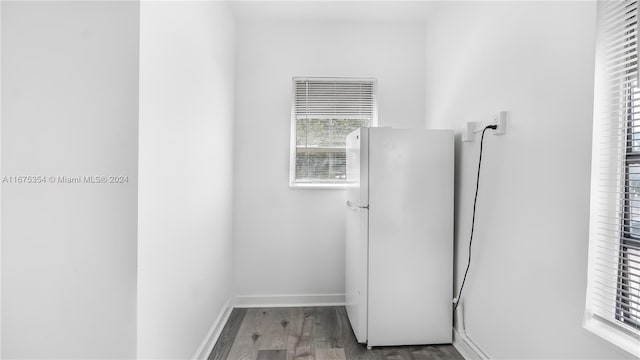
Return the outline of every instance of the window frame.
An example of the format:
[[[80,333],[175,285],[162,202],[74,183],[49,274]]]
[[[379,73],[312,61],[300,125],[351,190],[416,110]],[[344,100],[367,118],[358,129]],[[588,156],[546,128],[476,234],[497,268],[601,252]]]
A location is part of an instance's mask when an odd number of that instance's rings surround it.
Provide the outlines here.
[[[318,80],[316,81],[338,82],[342,81],[349,82],[371,82],[373,85],[373,115],[369,127],[378,127],[378,113],[377,78],[371,77],[338,77],[306,76],[304,77],[293,77],[292,82],[290,126],[290,147],[289,152],[290,158],[289,165],[289,187],[292,189],[309,189],[332,190],[339,190],[348,188],[346,182],[322,182],[318,181],[306,182],[300,182],[296,181],[297,138],[296,99],[296,82]]]

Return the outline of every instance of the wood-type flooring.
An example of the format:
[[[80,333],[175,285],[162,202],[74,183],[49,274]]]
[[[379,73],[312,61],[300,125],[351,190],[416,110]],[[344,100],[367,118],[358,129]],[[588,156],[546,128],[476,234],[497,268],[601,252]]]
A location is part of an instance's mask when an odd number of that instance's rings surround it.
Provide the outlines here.
[[[289,308],[237,308],[233,310],[208,360],[449,360],[465,360],[452,345],[399,346],[395,347],[378,347],[368,350],[365,345],[357,343],[347,318],[345,307],[291,307]]]

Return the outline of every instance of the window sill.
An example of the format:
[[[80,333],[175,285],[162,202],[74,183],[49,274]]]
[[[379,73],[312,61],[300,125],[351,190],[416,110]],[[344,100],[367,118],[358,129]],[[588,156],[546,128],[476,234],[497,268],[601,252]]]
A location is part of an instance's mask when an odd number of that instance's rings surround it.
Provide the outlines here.
[[[289,185],[290,189],[297,190],[343,190],[348,188],[347,184],[332,184],[310,183],[290,183]]]
[[[586,314],[585,321],[583,327],[590,332],[598,336],[612,344],[636,357],[640,357],[640,338],[637,336],[597,316]]]

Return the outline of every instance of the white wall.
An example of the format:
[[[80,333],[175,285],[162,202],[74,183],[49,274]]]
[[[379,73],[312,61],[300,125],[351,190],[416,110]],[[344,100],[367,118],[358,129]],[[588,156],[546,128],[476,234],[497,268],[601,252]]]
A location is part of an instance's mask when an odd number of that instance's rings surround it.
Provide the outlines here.
[[[6,2],[2,1],[2,176],[41,175],[46,177],[55,176],[128,175],[127,184],[2,184],[2,358],[130,358],[135,356],[136,265],[138,85],[138,5],[134,2]]]
[[[188,358],[194,355],[231,296],[232,184],[233,166],[232,162],[234,87],[234,23],[226,4],[218,2],[141,2],[140,105],[138,283],[138,356],[145,358]]]
[[[463,296],[467,330],[471,339],[491,358],[619,358],[626,355],[581,328],[586,284],[589,208],[589,191],[595,35],[595,2],[465,2],[442,4],[426,25],[426,97],[427,127],[462,129],[467,121],[489,122],[500,109],[509,111],[507,134],[501,137],[486,135],[478,200],[472,264]],[[480,134],[473,143],[461,143],[457,138],[456,231],[457,290],[460,285],[466,264]]]
[[[234,277],[236,295],[344,294],[344,190],[293,190],[288,187],[290,124],[290,110],[292,98],[292,76],[372,76],[378,78],[379,126],[424,127],[424,26],[416,24],[384,23],[377,24],[333,21],[308,21],[243,19],[238,22],[235,145]]]

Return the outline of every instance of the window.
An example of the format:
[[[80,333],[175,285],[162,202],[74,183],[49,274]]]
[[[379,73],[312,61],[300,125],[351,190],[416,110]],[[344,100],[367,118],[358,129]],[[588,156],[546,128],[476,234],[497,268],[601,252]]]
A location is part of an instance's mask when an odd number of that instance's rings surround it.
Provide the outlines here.
[[[619,252],[618,276],[617,301],[619,305],[616,316],[619,321],[637,330],[640,329],[640,283],[640,127],[640,117],[637,112],[640,108],[640,100],[637,81],[632,81],[627,88],[626,105],[626,138],[624,164],[624,183],[621,187],[623,191],[623,204],[620,216],[621,230]]]
[[[376,79],[334,78],[293,78],[294,97],[292,109],[290,185],[296,187],[340,187],[346,183],[346,164],[345,141],[347,135],[357,127],[377,126]]]
[[[598,2],[598,21],[599,25],[596,61],[596,91],[594,111],[591,206],[589,253],[589,266],[585,324],[586,328],[636,356],[640,356],[640,97],[638,55],[638,1]]]

